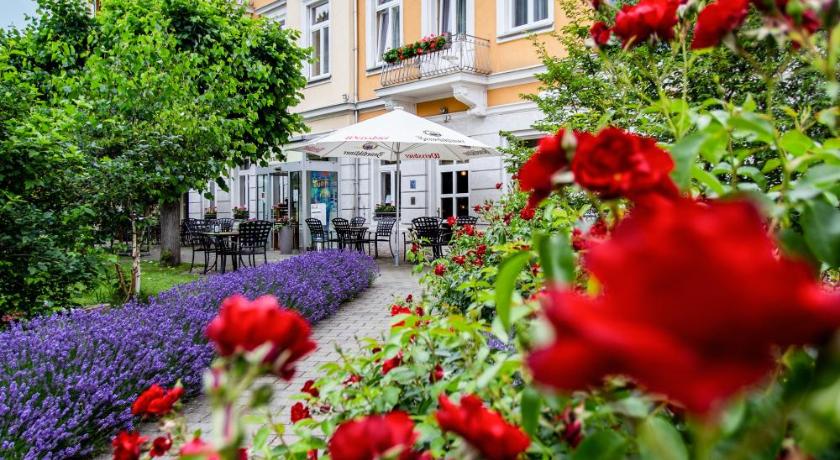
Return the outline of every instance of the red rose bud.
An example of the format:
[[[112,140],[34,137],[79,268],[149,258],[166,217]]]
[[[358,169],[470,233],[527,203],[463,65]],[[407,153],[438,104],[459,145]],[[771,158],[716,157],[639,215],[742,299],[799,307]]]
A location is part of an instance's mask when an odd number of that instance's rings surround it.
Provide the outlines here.
[[[521,210],[520,213],[520,217],[524,220],[528,221],[534,218],[535,216],[535,210],[533,207],[527,206]]]
[[[482,206],[480,205],[475,205],[473,209],[474,211],[474,212],[478,213],[482,211]]]
[[[345,386],[361,382],[363,378],[359,375],[355,374],[351,374],[348,378],[343,381],[343,383]]]
[[[183,393],[183,387],[178,386],[170,390],[168,390],[156,384],[152,384],[148,389],[141,393],[132,405],[131,411],[133,415],[150,416],[162,416],[171,412],[174,405],[180,398]]]
[[[577,418],[575,414],[568,406],[564,411],[561,417],[563,424],[562,438],[573,448],[577,447],[583,439],[582,423]]]
[[[395,411],[384,415],[371,415],[342,423],[336,430],[328,443],[328,451],[332,460],[371,460],[388,458],[398,460],[415,460],[421,458],[419,454],[412,451],[418,435],[410,418],[405,412]]]
[[[172,445],[172,441],[171,437],[168,433],[167,436],[160,436],[155,438],[152,443],[152,447],[149,453],[151,458],[158,457],[162,457],[171,449]]]
[[[412,294],[408,294],[405,299],[405,302],[408,303],[412,303],[413,301],[413,296]]]
[[[457,223],[457,218],[454,216],[449,216],[447,219],[447,223],[450,227],[454,227]]]
[[[499,414],[484,407],[482,402],[476,395],[466,395],[461,398],[459,406],[453,403],[442,393],[439,397],[440,408],[435,414],[438,423],[443,431],[456,433],[463,438],[487,460],[514,460],[529,447],[530,441],[526,434],[519,428],[506,422]]]
[[[674,36],[674,26],[678,23],[677,10],[680,0],[642,0],[635,5],[625,5],[616,16],[613,32],[622,39],[623,46],[636,45],[651,38],[655,38],[662,41],[670,41]]]
[[[433,383],[437,382],[444,378],[445,374],[443,367],[439,364],[437,364],[432,370],[430,374],[430,382]]]
[[[488,203],[484,205],[484,211],[489,211],[492,207],[493,206],[489,203]]]
[[[546,136],[541,139],[535,152],[523,165],[519,171],[520,190],[530,193],[529,206],[534,207],[541,201],[549,196],[554,187],[553,175],[569,167],[569,163],[566,150],[563,145],[564,130],[560,130],[555,134]],[[509,219],[505,218],[505,224],[509,223]]]
[[[139,460],[141,453],[141,448],[148,438],[142,436],[137,432],[132,432],[120,431],[112,441],[113,455],[113,460]]]
[[[466,235],[470,236],[474,236],[475,234],[475,228],[473,225],[467,224],[469,225],[465,225],[463,231]]]
[[[540,265],[537,263],[535,263],[530,266],[530,267],[532,275],[536,276],[539,273],[540,269]]]
[[[397,306],[396,304],[391,306],[391,310],[390,312],[391,316],[394,316],[402,314],[411,314],[411,310],[409,307],[398,305]]]
[[[601,21],[593,23],[589,31],[591,37],[597,46],[603,46],[608,43],[611,36],[611,31],[607,25],[607,24]]]
[[[252,351],[266,344],[271,344],[271,348],[263,362],[271,365],[275,373],[287,380],[294,375],[294,363],[305,355],[315,349],[316,345],[311,339],[311,329],[308,323],[298,312],[281,308],[273,296],[263,296],[250,303],[244,296],[236,295],[224,299],[219,315],[207,326],[206,335],[214,343],[219,354],[226,357],[234,354]]]
[[[301,402],[296,402],[291,408],[290,417],[291,423],[295,424],[301,420],[311,418],[310,409]]]
[[[318,453],[317,449],[312,449],[307,451],[307,453],[306,460],[318,460]]]
[[[501,189],[503,185],[502,183],[496,183],[495,188],[497,189]]]
[[[458,265],[464,265],[466,258],[465,260],[465,256],[461,255],[457,255],[459,256],[454,256],[452,260],[455,263]]]
[[[416,254],[420,249],[419,245],[416,243],[412,243],[411,246],[410,250],[411,252]]]
[[[300,391],[304,393],[308,394],[314,398],[318,398],[320,393],[318,389],[314,387],[314,380],[307,380],[304,384]]]
[[[393,369],[402,365],[403,354],[401,350],[393,357],[383,362],[382,367],[382,375],[386,375]]]
[[[741,26],[747,17],[749,5],[749,0],[718,0],[707,5],[699,14],[694,30],[694,35],[691,45],[692,50],[718,46],[725,36]]]
[[[435,275],[439,276],[443,276],[445,274],[446,270],[446,269],[445,265],[441,264],[437,264],[434,269],[434,271]]]
[[[594,136],[587,133],[578,134],[578,145],[572,164],[575,180],[581,186],[597,193],[604,199],[618,198],[622,196],[634,199],[641,199],[644,195],[653,193],[669,197],[676,197],[679,193],[669,175],[675,166],[669,153],[658,147],[654,139],[643,137],[614,128],[606,128]]]
[[[712,414],[728,399],[751,386],[762,383],[778,366],[773,352],[795,345],[820,344],[840,326],[840,295],[826,293],[805,262],[779,254],[779,248],[767,234],[766,221],[751,203],[739,201],[697,203],[686,199],[659,200],[657,207],[640,207],[617,225],[609,239],[591,248],[584,257],[584,264],[603,287],[599,298],[568,290],[551,290],[541,297],[546,317],[556,333],[552,344],[532,352],[526,360],[537,382],[568,392],[600,385],[606,375],[626,375],[652,393],[663,394],[695,414]],[[634,267],[629,277],[627,267]]]

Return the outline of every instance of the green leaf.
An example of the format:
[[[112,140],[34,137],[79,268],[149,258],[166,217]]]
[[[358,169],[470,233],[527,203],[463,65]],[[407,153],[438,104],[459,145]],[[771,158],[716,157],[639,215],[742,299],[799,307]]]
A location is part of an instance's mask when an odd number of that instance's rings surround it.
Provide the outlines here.
[[[782,135],[779,141],[779,145],[785,150],[795,156],[800,156],[804,154],[815,145],[814,141],[798,130],[791,130]]]
[[[572,282],[575,277],[575,260],[574,253],[566,233],[559,232],[549,235],[542,233],[538,233],[534,235],[534,245],[537,249],[540,259],[540,263],[546,279],[562,284],[566,284]]]
[[[702,169],[703,168],[696,164],[692,166],[692,176],[699,182],[707,187],[713,193],[717,196],[722,196],[726,194],[724,186],[720,182],[714,175]]]
[[[675,165],[675,169],[671,172],[671,177],[680,189],[684,190],[689,186],[691,175],[691,167],[699,156],[700,150],[706,139],[706,133],[702,131],[697,131],[684,137],[675,143],[670,149]]]
[[[619,435],[614,431],[599,431],[587,437],[577,448],[571,456],[571,460],[589,460],[593,459],[604,460],[617,460],[625,458],[625,453],[628,447],[626,440]]]
[[[516,285],[516,280],[530,259],[530,254],[524,251],[520,251],[512,255],[503,261],[500,265],[496,281],[496,310],[502,324],[506,330],[510,328],[510,309],[512,294]]]
[[[803,231],[804,239],[814,255],[821,261],[835,268],[840,266],[840,210],[822,199],[806,202],[800,221]]]
[[[653,416],[646,419],[639,424],[637,439],[641,460],[689,460],[688,452],[681,435],[669,421],[661,417]]]
[[[526,433],[535,437],[539,423],[540,410],[542,401],[541,394],[532,387],[528,386],[524,390],[521,395],[521,410],[522,426]]]

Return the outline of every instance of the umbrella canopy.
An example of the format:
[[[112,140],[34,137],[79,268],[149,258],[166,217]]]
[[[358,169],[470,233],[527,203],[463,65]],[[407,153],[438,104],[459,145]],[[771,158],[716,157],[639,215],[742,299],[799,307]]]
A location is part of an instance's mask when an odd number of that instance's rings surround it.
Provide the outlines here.
[[[445,127],[396,107],[393,111],[335,131],[310,143],[291,149],[318,156],[325,157],[366,158],[390,161],[405,160],[463,160],[498,155],[497,151],[483,143]]]
[[[322,157],[337,157],[396,161],[396,171],[399,178],[401,160],[446,160],[459,161],[490,156],[499,155],[496,150],[476,140],[433,122],[405,111],[400,106],[382,115],[335,131],[312,142],[290,149]],[[398,239],[400,216],[400,195],[396,193],[397,241],[395,255],[395,264],[399,265],[400,247]]]

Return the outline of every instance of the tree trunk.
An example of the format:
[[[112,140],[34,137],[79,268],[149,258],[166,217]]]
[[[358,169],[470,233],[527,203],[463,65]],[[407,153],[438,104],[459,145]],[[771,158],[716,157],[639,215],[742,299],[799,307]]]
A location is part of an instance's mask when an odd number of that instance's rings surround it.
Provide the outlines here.
[[[141,285],[140,250],[136,217],[132,214],[131,220],[132,238],[132,272],[131,286],[129,290],[129,297],[135,298],[140,294]]]
[[[160,243],[161,247],[160,256],[160,262],[164,264],[175,266],[181,263],[180,226],[180,203],[176,201],[172,202],[163,203],[160,209],[160,222],[161,228]]]

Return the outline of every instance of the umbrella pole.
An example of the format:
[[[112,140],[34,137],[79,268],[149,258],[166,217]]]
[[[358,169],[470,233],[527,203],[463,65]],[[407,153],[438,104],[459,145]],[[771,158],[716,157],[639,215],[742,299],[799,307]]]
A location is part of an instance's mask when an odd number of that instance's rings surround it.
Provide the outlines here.
[[[395,182],[396,208],[396,245],[395,258],[394,262],[395,266],[399,266],[400,256],[400,249],[401,247],[399,242],[401,215],[401,178],[400,165],[401,161],[400,156],[400,148],[398,142],[396,152],[396,178]]]

